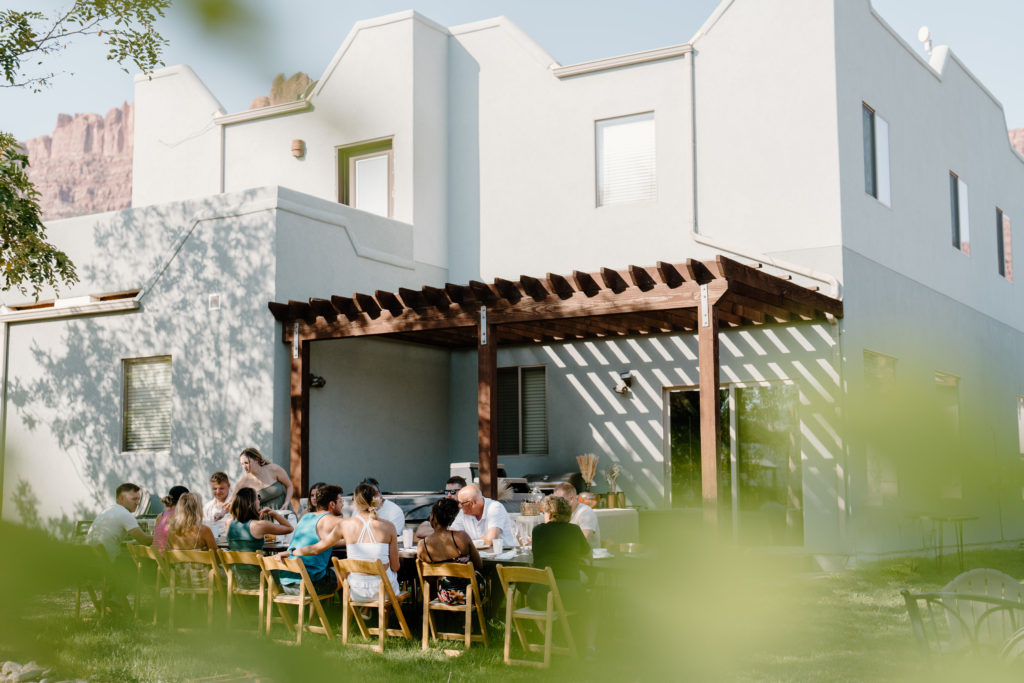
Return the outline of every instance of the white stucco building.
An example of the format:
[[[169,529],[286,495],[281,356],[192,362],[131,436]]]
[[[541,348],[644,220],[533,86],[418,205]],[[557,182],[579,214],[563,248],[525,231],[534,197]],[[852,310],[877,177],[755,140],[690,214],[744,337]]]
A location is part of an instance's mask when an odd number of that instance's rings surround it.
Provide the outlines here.
[[[937,46],[927,59],[897,36],[866,0],[725,0],[694,36],[676,46],[565,67],[503,17],[447,29],[412,11],[358,23],[306,97],[292,103],[228,115],[190,68],[172,67],[136,81],[133,210],[53,222],[49,235],[77,263],[82,282],[47,308],[4,294],[3,518],[76,519],[108,499],[117,482],[133,479],[160,493],[177,482],[201,488],[216,468],[237,474],[237,452],[253,444],[289,467],[289,349],[266,303],[469,282],[728,256],[843,300],[844,317],[728,331],[721,335],[721,380],[726,401],[720,494],[723,516],[745,542],[783,544],[828,556],[920,551],[931,542],[929,516],[964,515],[967,544],[992,544],[1024,538],[1024,296],[1013,278],[1012,243],[1023,239],[1011,220],[1024,214],[1024,161],[1010,146],[1001,105],[947,47]],[[572,471],[577,453],[592,452],[625,468],[620,483],[634,505],[688,508],[701,498],[691,411],[698,382],[696,334],[673,334],[515,345],[500,349],[501,456],[511,474]],[[476,353],[392,341],[350,340],[313,344],[310,368],[327,383],[309,396],[309,480],[339,481],[346,489],[372,474],[390,490],[438,488],[451,461],[474,460],[477,452]],[[154,382],[170,420],[155,435],[132,432],[128,412],[146,411],[144,382]],[[899,396],[907,415],[861,409],[863,392],[876,407]],[[633,373],[630,392],[615,392],[622,371]]]

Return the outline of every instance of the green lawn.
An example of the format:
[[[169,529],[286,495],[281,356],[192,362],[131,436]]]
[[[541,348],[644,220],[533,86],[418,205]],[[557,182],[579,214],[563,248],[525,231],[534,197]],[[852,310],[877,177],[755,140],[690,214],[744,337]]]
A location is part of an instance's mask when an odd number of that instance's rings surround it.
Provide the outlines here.
[[[98,681],[171,681],[247,675],[280,681],[317,680],[362,673],[391,680],[533,680],[555,677],[576,681],[729,680],[1021,680],[1021,673],[976,660],[942,662],[938,668],[927,668],[916,651],[899,590],[906,587],[919,591],[938,588],[958,573],[950,557],[940,574],[931,558],[893,560],[834,574],[809,573],[806,562],[704,544],[696,538],[663,550],[652,572],[628,577],[615,589],[604,592],[597,607],[599,625],[597,657],[586,661],[559,661],[549,672],[505,667],[501,658],[502,624],[491,621],[492,647],[476,647],[457,659],[390,638],[386,655],[345,648],[314,633],[306,636],[302,647],[272,643],[251,633],[197,630],[189,633],[169,633],[164,620],[156,627],[127,618],[81,621],[73,619],[68,570],[69,547],[39,542],[39,535],[5,524],[0,529],[20,560],[7,560],[0,576],[0,659],[36,660],[64,677],[80,677]],[[993,567],[1024,578],[1024,553],[1017,551],[980,551],[966,554],[967,568]],[[418,624],[418,613],[410,615],[410,624]]]

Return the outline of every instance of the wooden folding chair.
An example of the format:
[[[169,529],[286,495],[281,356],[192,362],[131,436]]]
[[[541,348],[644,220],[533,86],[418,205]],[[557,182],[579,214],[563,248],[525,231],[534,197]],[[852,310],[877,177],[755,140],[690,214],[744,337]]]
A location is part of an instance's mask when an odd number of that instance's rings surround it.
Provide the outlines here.
[[[127,548],[137,570],[134,609],[134,615],[138,619],[142,592],[144,566],[152,562],[155,568],[154,600],[153,611],[153,624],[156,625],[158,617],[158,609],[161,587],[161,582],[169,586],[169,577],[166,565],[160,552],[156,549],[150,546],[138,544],[128,544]]]
[[[208,627],[212,628],[214,609],[214,595],[221,590],[221,586],[216,553],[208,550],[190,550],[168,549],[163,552],[163,558],[166,564],[170,580],[169,626],[174,629],[175,603],[175,597],[179,594],[192,596],[193,600],[198,595],[207,594],[207,617]],[[182,584],[178,567],[185,563],[191,563],[207,566],[205,585],[197,586],[190,584]]]
[[[401,603],[410,597],[409,591],[396,595],[387,576],[384,566],[379,559],[373,561],[332,558],[335,569],[343,579],[343,603],[342,642],[348,646],[349,620],[350,613],[354,617],[363,638],[368,639],[373,635],[378,636],[378,644],[353,644],[354,646],[372,649],[378,652],[384,652],[385,637],[388,635],[402,637],[412,641],[412,635],[402,610]],[[354,573],[380,577],[380,582],[377,599],[373,601],[357,601],[352,599],[349,581],[349,575]],[[361,613],[361,609],[376,609],[378,613],[378,626],[373,628],[368,627]],[[399,623],[400,629],[387,629],[388,613],[389,607],[393,609]]]
[[[498,564],[497,571],[506,599],[506,616],[504,646],[504,660],[506,664],[522,664],[547,668],[550,664],[552,653],[576,656],[576,647],[568,621],[570,614],[565,609],[551,568],[508,567]],[[531,585],[548,586],[546,609],[542,611],[533,609],[525,604],[526,590]],[[524,652],[543,652],[543,660],[512,659],[510,655],[511,637],[514,628]],[[522,623],[531,621],[536,625],[544,637],[543,644],[529,642]],[[557,618],[567,645],[558,647],[553,644],[554,623]]]
[[[263,631],[263,624],[265,604],[265,580],[261,563],[262,552],[228,551],[218,548],[218,559],[225,572],[226,578],[226,614],[227,618],[226,627],[230,630],[232,617],[232,604],[235,599],[241,600],[242,596],[258,598],[257,626],[256,632],[260,635]],[[246,566],[255,567],[260,572],[258,587],[254,589],[238,587],[234,571],[235,566]]]
[[[267,594],[265,632],[270,635],[273,621],[272,608],[276,604],[280,615],[280,619],[290,631],[296,630],[296,644],[301,644],[303,630],[324,634],[329,640],[333,640],[334,635],[321,601],[336,595],[336,591],[326,595],[318,595],[301,558],[279,558],[275,556],[262,556],[261,561]],[[272,571],[289,571],[300,575],[301,579],[298,595],[284,593],[274,578]],[[292,626],[286,610],[287,605],[296,606],[298,611],[296,624]],[[305,610],[309,606],[309,619],[311,623],[314,612],[319,617],[320,627],[305,622]]]
[[[472,564],[448,563],[432,564],[417,560],[416,564],[421,586],[421,593],[423,600],[422,649],[427,651],[429,639],[463,640],[466,651],[470,649],[472,641],[482,642],[485,647],[489,645],[487,632],[486,619],[484,615],[481,595],[476,578],[476,573]],[[468,581],[465,603],[461,605],[454,605],[430,599],[431,593],[428,579],[434,577],[449,577]],[[438,632],[433,616],[434,611],[445,612],[464,612],[464,632]],[[472,634],[472,619],[475,608],[480,626],[480,635]],[[446,654],[460,654],[459,651],[445,650]]]
[[[75,618],[80,619],[81,613],[82,591],[87,592],[97,612],[97,617],[102,618],[106,610],[105,593],[108,589],[109,581],[105,574],[97,582],[87,575],[93,573],[86,567],[78,567],[85,574],[76,580],[75,597]],[[112,565],[104,546],[99,544],[85,546],[89,549],[89,555],[85,556],[96,566],[110,572]]]

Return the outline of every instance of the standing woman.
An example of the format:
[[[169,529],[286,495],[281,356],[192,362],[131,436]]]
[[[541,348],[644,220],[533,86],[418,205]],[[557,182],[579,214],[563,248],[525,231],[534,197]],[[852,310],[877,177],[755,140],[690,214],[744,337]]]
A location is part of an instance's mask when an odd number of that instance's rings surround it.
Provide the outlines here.
[[[291,500],[293,493],[293,486],[287,472],[281,467],[266,460],[256,448],[246,448],[240,455],[240,461],[244,474],[235,486],[234,495],[244,488],[252,488],[259,494],[262,507],[267,507],[273,509],[285,509]]]
[[[293,532],[293,527],[281,514],[268,508],[259,509],[256,491],[250,488],[244,488],[238,492],[231,504],[230,511],[232,516],[227,533],[228,548],[232,551],[256,552],[263,549],[265,534],[285,535]],[[237,565],[232,568],[240,587],[244,589],[256,589],[259,585],[260,569],[254,566]],[[261,519],[265,515],[271,517],[273,521]]]
[[[161,552],[168,547],[168,534],[169,524],[174,515],[176,506],[181,496],[190,492],[185,486],[175,486],[170,489],[168,496],[160,499],[166,509],[162,512],[155,522],[153,532],[154,538],[152,546]]]
[[[353,502],[356,513],[337,524],[330,534],[315,544],[293,549],[292,554],[297,557],[317,554],[334,545],[343,538],[346,545],[348,558],[373,561],[379,559],[386,568],[386,574],[395,593],[400,592],[397,579],[399,560],[396,531],[393,523],[377,519],[376,509],[381,503],[381,498],[375,487],[365,482],[356,487],[353,497]],[[380,577],[352,573],[348,578],[353,599],[360,601],[375,600],[378,595]]]
[[[169,526],[168,539],[170,548],[188,550],[217,550],[216,542],[210,527],[202,524],[202,502],[198,494],[184,493],[180,497]],[[190,587],[205,587],[208,581],[209,567],[200,563],[184,562],[173,565],[179,582]]]

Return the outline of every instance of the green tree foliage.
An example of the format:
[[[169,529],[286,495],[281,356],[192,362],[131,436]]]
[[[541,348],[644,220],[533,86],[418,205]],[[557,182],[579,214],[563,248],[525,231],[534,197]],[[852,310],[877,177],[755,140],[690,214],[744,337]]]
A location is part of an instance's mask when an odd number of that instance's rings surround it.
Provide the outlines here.
[[[28,158],[12,135],[0,131],[0,288],[4,291],[15,288],[24,293],[30,288],[35,297],[45,285],[56,289],[60,284],[70,284],[77,281],[75,268],[66,254],[46,241],[45,228],[41,220],[38,193],[27,177]]]
[[[155,22],[170,5],[171,0],[75,0],[70,8],[51,14],[35,11],[0,10],[0,87],[31,88],[35,93],[51,84],[55,74],[45,68],[45,57],[62,51],[76,38],[91,37],[102,40],[108,48],[107,59],[118,62],[127,72],[129,64],[146,73],[163,64],[159,57],[166,41],[156,30]],[[0,290],[31,291],[37,298],[42,288],[73,284],[77,279],[75,269],[66,254],[47,242],[38,202],[38,193],[25,174],[29,160],[12,135],[0,131]]]

